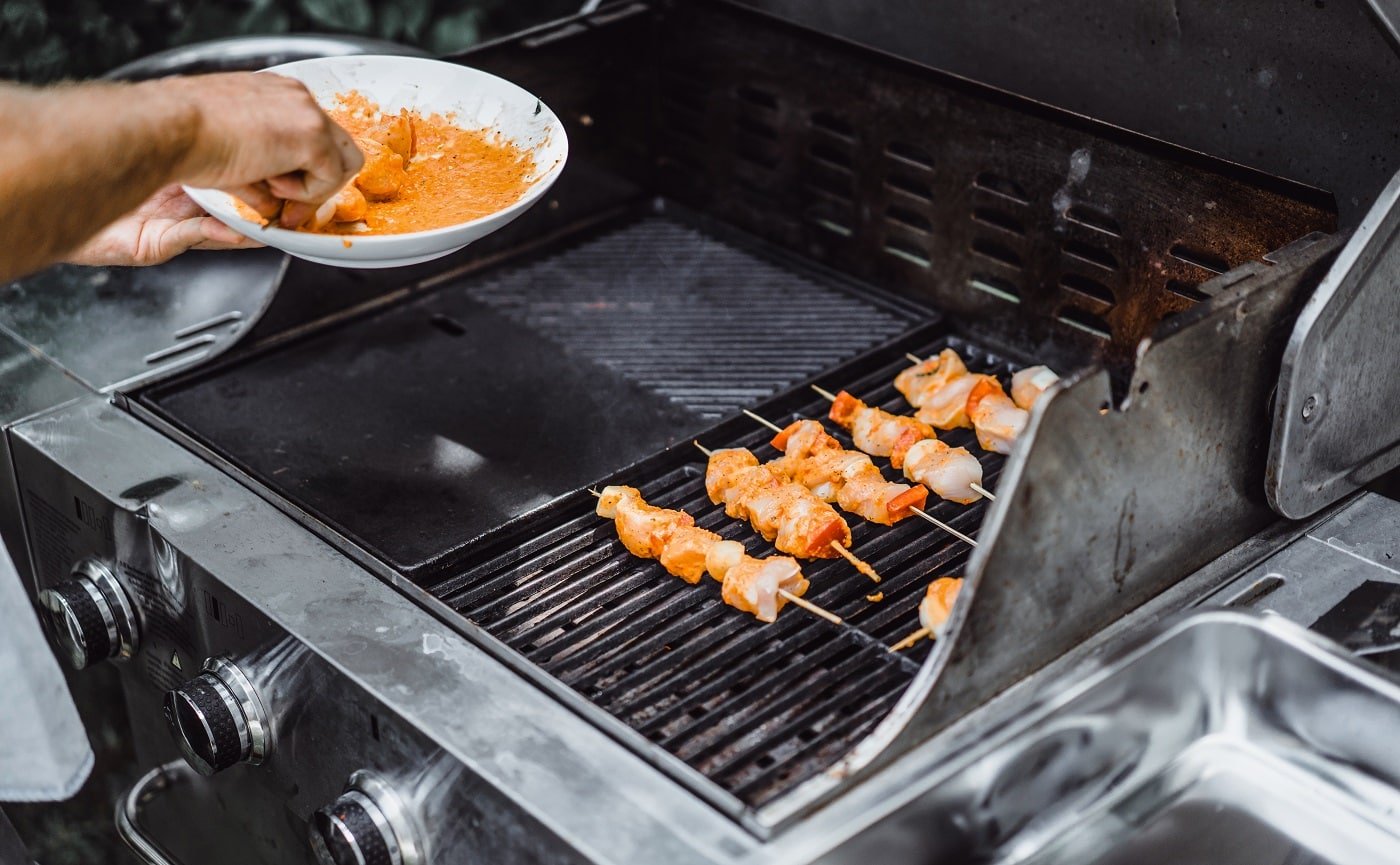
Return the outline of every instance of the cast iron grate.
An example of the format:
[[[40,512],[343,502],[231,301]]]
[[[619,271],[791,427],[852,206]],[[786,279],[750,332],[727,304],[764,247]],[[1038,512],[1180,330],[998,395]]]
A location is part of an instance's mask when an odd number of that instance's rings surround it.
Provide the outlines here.
[[[654,215],[542,260],[494,271],[468,286],[468,295],[555,342],[568,352],[589,359],[709,419],[716,420],[811,377],[832,364],[908,330],[910,316],[866,297],[859,297],[805,273],[788,268],[670,218]]]
[[[838,761],[889,712],[929,651],[929,643],[897,656],[885,648],[917,627],[916,604],[931,577],[963,572],[969,548],[917,518],[887,529],[851,518],[855,549],[885,577],[877,588],[840,560],[803,564],[812,586],[808,598],[845,618],[838,627],[791,607],[768,627],[722,604],[718,584],[708,578],[693,588],[666,574],[658,564],[630,557],[615,538],[611,523],[595,517],[583,500],[511,533],[529,540],[430,588],[431,593],[548,674],[656,745],[683,761],[749,808],[760,806]],[[687,443],[616,480],[637,485],[654,504],[685,509],[704,527],[745,543],[755,556],[774,551],[746,525],[729,519],[703,492],[703,457]],[[890,382],[906,364],[901,346],[851,364],[845,380],[825,375],[823,385],[842,387],[894,411],[909,410]],[[744,419],[725,424],[702,442],[711,447],[746,446],[765,459],[778,455],[766,442],[771,434]],[[767,406],[776,423],[825,414],[826,402],[803,387]],[[986,505],[940,502],[929,509],[941,519],[975,538]],[[930,354],[952,343],[975,368],[1008,375],[1012,366],[961,340],[941,340],[920,350]],[[976,449],[971,431],[959,430],[945,438],[982,456],[987,484],[994,487],[1003,459]],[[864,599],[876,589],[885,596],[878,604]]]

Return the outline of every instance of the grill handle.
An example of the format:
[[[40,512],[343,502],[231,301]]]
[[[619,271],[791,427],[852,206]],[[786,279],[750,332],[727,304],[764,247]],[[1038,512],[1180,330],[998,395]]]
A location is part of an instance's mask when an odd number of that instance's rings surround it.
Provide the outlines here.
[[[141,818],[144,808],[158,796],[188,783],[199,776],[182,760],[176,760],[158,767],[149,772],[136,782],[127,794],[117,801],[115,821],[118,834],[140,861],[149,865],[184,865],[171,855],[142,828]]]

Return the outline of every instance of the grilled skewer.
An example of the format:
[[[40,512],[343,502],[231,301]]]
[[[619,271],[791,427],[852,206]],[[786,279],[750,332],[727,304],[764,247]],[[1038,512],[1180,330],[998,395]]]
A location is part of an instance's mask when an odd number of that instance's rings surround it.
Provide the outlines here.
[[[939,440],[932,427],[912,417],[899,415],[866,404],[845,390],[836,395],[813,385],[814,390],[832,402],[829,418],[852,433],[853,443],[861,450],[874,456],[889,456],[893,467],[902,470],[906,477],[929,488],[942,499],[968,505],[985,496],[992,498],[981,485],[982,469],[980,461],[964,448],[954,448]]]
[[[770,467],[761,465],[757,457],[745,448],[710,450],[694,443],[708,458],[705,479],[706,490],[712,502],[722,504],[730,517],[747,521],[779,550],[800,558],[828,558],[839,556],[847,559],[863,574],[876,582],[880,582],[880,574],[850,551],[851,533],[849,525],[831,506],[802,485],[792,482]]]
[[[796,561],[790,557],[772,556],[761,559],[748,556],[740,542],[723,540],[718,534],[696,526],[692,517],[683,511],[659,508],[647,503],[635,487],[609,486],[601,492],[591,491],[598,499],[596,513],[601,517],[613,519],[619,539],[630,553],[641,558],[657,559],[668,572],[693,585],[699,582],[705,572],[721,583],[724,602],[765,622],[774,622],[785,601],[792,603],[835,624],[842,624],[841,618],[801,598],[809,586]]]
[[[952,610],[963,582],[961,578],[942,577],[931,582],[919,606],[919,616],[921,627],[890,647],[892,653],[911,647],[924,638],[939,638]]]
[[[948,347],[932,358],[921,359],[914,355],[907,355],[915,365],[900,372],[895,379],[894,385],[917,410],[918,419],[940,429],[971,427],[975,429],[980,445],[987,450],[1007,454],[1029,420],[1029,410],[1039,398],[1059,377],[1047,367],[1038,366],[1019,371],[1013,378],[1013,397],[1006,394],[1000,382],[993,376],[970,373],[956,351]]]
[[[818,497],[840,497],[845,479],[842,474],[843,467],[855,466],[854,471],[868,472],[875,469],[868,456],[849,451],[822,430],[819,422],[812,420],[798,421],[784,429],[751,411],[744,410],[745,414],[777,433],[771,444],[786,454],[784,458],[769,464],[795,481],[807,485]],[[898,505],[896,513],[906,511],[922,518],[971,546],[976,546],[975,540],[929,514],[909,501]],[[917,484],[913,489],[922,490],[926,501],[927,491]],[[816,451],[821,457],[814,460],[809,451]]]

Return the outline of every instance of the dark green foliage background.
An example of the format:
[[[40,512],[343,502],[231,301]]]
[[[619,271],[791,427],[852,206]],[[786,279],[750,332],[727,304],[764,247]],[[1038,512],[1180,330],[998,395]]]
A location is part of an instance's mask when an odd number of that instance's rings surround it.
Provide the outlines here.
[[[363,34],[419,46],[439,55],[457,51],[483,40],[576,11],[582,0],[48,0],[0,0],[0,78],[38,83],[65,78],[91,77],[128,61],[173,46],[210,39],[240,35],[314,31]]]

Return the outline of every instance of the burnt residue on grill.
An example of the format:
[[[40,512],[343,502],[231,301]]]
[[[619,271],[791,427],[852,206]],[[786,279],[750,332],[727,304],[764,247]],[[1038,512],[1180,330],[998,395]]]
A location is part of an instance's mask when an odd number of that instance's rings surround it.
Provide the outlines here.
[[[750,808],[760,806],[841,759],[892,708],[930,650],[928,641],[897,655],[886,648],[918,627],[917,605],[930,579],[962,573],[969,547],[918,518],[885,528],[851,517],[854,551],[881,572],[878,587],[841,559],[802,563],[812,586],[806,598],[845,618],[838,627],[789,605],[775,624],[766,626],[721,602],[719,584],[707,577],[695,588],[667,574],[659,564],[630,556],[616,539],[612,522],[597,518],[586,499],[515,527],[481,562],[427,589],[438,598],[544,672],[689,765]],[[744,543],[754,556],[775,552],[744,523],[730,519],[703,491],[704,457],[688,443],[614,480],[637,485],[655,505],[684,509],[702,526]],[[896,372],[908,365],[902,345],[822,378],[823,386],[848,389],[869,402],[903,414],[912,411],[891,385]],[[780,455],[768,442],[772,433],[747,419],[736,419],[701,437],[706,447],[747,447],[764,460]],[[829,403],[804,387],[769,404],[761,413],[780,425],[801,417],[824,417]],[[945,339],[912,347],[928,355],[951,343],[975,369],[1009,375],[1010,365],[963,341]],[[935,502],[929,512],[975,539],[986,506]],[[1003,458],[978,450],[970,429],[945,434],[945,441],[980,454],[988,487],[994,487]],[[850,447],[850,439],[830,422],[827,427]],[[865,599],[876,590],[884,594],[878,603]],[[899,477],[882,459],[888,478]]]

